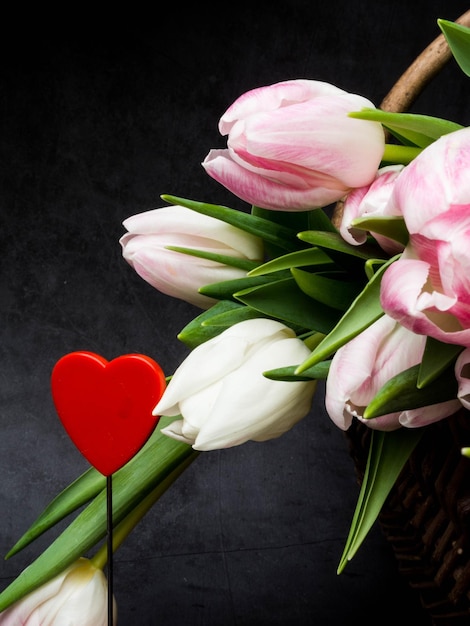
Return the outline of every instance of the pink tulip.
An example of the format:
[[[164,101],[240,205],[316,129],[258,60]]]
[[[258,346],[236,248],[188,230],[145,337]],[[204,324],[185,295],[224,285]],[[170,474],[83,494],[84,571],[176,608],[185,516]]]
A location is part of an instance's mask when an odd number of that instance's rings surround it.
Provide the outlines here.
[[[70,566],[61,574],[15,603],[0,614],[0,625],[6,626],[108,626],[107,598],[107,582],[102,570],[95,567],[89,559],[80,558]],[[117,610],[114,602],[113,619],[114,626],[117,622]]]
[[[390,266],[382,278],[381,301],[383,309],[391,316],[412,331],[433,337],[444,342],[470,347],[470,127],[444,136],[432,144],[404,169],[397,180],[392,195],[392,200],[403,216],[410,235],[409,243],[400,259]]]
[[[347,430],[355,417],[370,427],[379,430],[395,430],[401,426],[418,427],[440,420],[454,413],[459,408],[459,401],[455,400],[411,410],[391,413],[376,418],[364,419],[363,412],[385,383],[394,376],[419,363],[423,355],[426,338],[411,332],[398,324],[385,314],[360,334],[338,350],[333,358],[327,379],[325,404],[328,414],[335,424],[343,430]]]
[[[214,303],[213,299],[199,293],[198,288],[211,283],[245,277],[247,271],[213,261],[166,249],[169,245],[200,250],[252,261],[262,261],[264,252],[262,240],[222,221],[196,212],[180,206],[168,206],[134,215],[124,221],[124,227],[129,231],[119,240],[123,250],[123,256],[141,277],[162,293],[181,299],[206,310]]]
[[[290,80],[252,90],[239,97],[226,111],[219,122],[220,134],[228,135],[227,150],[211,150],[202,164],[208,174],[246,202],[268,209],[294,211],[307,210],[327,205],[340,199],[352,189],[366,185],[374,179],[384,151],[384,133],[379,123],[350,118],[348,113],[375,106],[362,96],[348,93],[328,83],[311,80]]]
[[[353,245],[359,245],[365,243],[367,239],[367,231],[352,227],[352,221],[357,218],[366,217],[383,217],[401,215],[390,200],[394,186],[398,176],[403,169],[404,165],[391,165],[380,169],[371,184],[351,191],[347,196],[344,203],[342,219],[340,227],[340,233],[345,241]],[[372,232],[371,234],[382,248],[386,252],[392,256],[402,251],[404,246],[389,238]]]

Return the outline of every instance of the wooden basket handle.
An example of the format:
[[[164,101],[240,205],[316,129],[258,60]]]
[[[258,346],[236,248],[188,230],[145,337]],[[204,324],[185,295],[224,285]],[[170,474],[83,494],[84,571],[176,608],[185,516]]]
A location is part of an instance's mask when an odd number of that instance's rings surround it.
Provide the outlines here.
[[[440,34],[429,44],[400,77],[383,100],[379,108],[385,111],[398,113],[407,111],[422,91],[452,57],[451,51],[443,34]],[[343,210],[344,200],[340,200],[336,204],[333,212],[332,221],[337,228],[340,226]],[[470,9],[459,17],[455,22],[470,28]]]

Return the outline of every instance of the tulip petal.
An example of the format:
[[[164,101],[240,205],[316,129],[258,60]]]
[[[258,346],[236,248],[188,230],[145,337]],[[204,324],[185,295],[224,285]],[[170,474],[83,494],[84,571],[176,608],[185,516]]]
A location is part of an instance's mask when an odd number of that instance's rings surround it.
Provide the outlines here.
[[[242,167],[233,160],[228,150],[211,150],[202,164],[208,174],[233,193],[245,201],[253,205],[268,209],[277,210],[306,211],[335,202],[343,197],[349,189],[347,187],[328,189],[327,187],[298,189],[287,187]]]
[[[230,327],[220,334],[194,348],[176,370],[154,410],[154,414],[171,416],[180,414],[179,403],[215,383],[243,364],[252,348],[256,349],[265,342],[269,343],[277,338],[288,337],[295,337],[295,333],[289,328],[277,321],[261,318],[247,320]]]
[[[425,337],[411,333],[388,316],[383,316],[337,351],[332,360],[327,380],[325,403],[328,414],[335,424],[344,430],[348,429],[354,417],[362,417],[363,411],[385,383],[395,375],[418,363],[424,351]],[[394,423],[398,425],[398,413],[370,420],[370,426],[390,430]]]
[[[427,290],[430,267],[426,262],[402,257],[391,265],[384,274],[381,285],[381,305],[388,314],[408,329],[418,334],[427,335],[446,343],[453,343],[465,346],[470,346],[470,328],[462,329],[457,319],[450,312],[456,301],[456,297],[451,297],[439,292]]]
[[[400,414],[399,421],[402,426],[410,428],[414,428],[423,427],[441,420],[452,415],[457,412],[461,405],[458,399],[444,402],[420,408],[407,411],[404,411]]]
[[[298,79],[296,80],[282,81],[272,85],[260,87],[249,91],[241,95],[226,111],[221,118],[219,124],[219,130],[222,135],[228,134],[236,121],[241,118],[246,118],[257,113],[274,110],[294,102],[304,102],[316,97],[324,95],[339,95],[345,93],[343,90],[327,82]]]
[[[270,439],[283,433],[300,420],[309,410],[315,387],[315,381],[303,382],[294,382],[272,381],[263,376],[263,372],[271,367],[276,367],[296,362],[308,353],[306,346],[296,338],[273,342],[257,351],[238,368],[225,378],[210,415],[201,430],[193,447],[198,450],[209,450],[239,445],[251,439],[260,440]]]

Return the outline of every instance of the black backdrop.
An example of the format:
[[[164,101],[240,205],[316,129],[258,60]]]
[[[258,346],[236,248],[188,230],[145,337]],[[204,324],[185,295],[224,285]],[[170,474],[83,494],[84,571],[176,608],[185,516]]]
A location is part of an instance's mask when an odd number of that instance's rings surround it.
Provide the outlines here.
[[[163,192],[237,207],[232,197],[206,175],[200,164],[210,148],[224,146],[216,128],[219,117],[237,96],[253,87],[297,77],[325,80],[379,103],[400,73],[438,33],[436,18],[456,19],[468,6],[454,0],[357,2],[292,0],[284,2],[252,2],[222,9],[167,7],[164,14],[113,11],[100,19],[93,13],[3,15],[0,62],[0,217],[1,221],[0,374],[0,553],[5,553],[53,496],[88,467],[63,431],[52,405],[48,383],[52,367],[64,353],[82,349],[95,351],[110,359],[129,352],[149,353],[170,374],[187,353],[175,336],[198,310],[155,292],[123,261],[118,243],[125,217],[161,205],[159,197]],[[119,624],[233,626],[340,624],[359,620],[364,624],[393,624],[406,616],[417,625],[429,622],[412,590],[400,578],[390,550],[376,527],[342,576],[335,575],[357,495],[357,486],[344,435],[330,424],[319,392],[311,415],[279,440],[202,454],[158,503],[115,556],[114,584],[119,608]],[[469,82],[452,61],[417,101],[414,110],[469,124]],[[11,560],[0,563],[2,589],[51,540],[54,531]]]

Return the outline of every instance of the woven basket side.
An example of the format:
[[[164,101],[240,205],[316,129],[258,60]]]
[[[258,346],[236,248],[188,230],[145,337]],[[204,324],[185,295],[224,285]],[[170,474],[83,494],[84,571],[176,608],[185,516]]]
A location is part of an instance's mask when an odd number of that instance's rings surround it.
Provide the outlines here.
[[[393,549],[401,575],[419,594],[423,606],[431,617],[435,625],[470,623],[470,459],[462,456],[461,447],[470,444],[470,413],[462,411],[452,417],[427,427],[423,432],[423,437],[403,469],[379,516],[379,523],[383,533]],[[371,431],[356,420],[347,433],[351,455],[354,461],[359,481],[362,481],[368,453]]]

